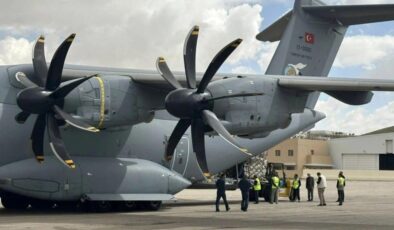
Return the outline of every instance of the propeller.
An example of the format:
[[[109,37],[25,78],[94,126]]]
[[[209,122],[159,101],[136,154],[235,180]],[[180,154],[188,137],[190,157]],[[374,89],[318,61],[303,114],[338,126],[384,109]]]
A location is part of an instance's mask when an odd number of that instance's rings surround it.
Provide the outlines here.
[[[204,174],[209,174],[209,170],[207,164],[204,140],[206,123],[225,140],[245,154],[251,155],[246,149],[241,147],[223,125],[217,117],[212,111],[213,105],[213,101],[226,98],[263,95],[259,93],[251,93],[231,95],[216,98],[212,98],[209,92],[206,91],[207,86],[220,67],[232,52],[239,46],[242,41],[241,39],[234,40],[217,53],[209,65],[197,88],[196,83],[195,58],[197,41],[199,30],[199,26],[194,26],[189,33],[185,41],[184,48],[184,61],[187,84],[187,88],[183,88],[174,76],[168,67],[164,58],[160,56],[157,60],[156,65],[158,71],[162,76],[174,89],[166,97],[165,102],[165,106],[168,112],[174,116],[180,119],[173,131],[166,146],[165,155],[167,162],[173,158],[175,149],[186,130],[191,126],[193,148],[199,165]]]
[[[60,134],[58,119],[65,121],[68,124],[79,129],[91,132],[98,132],[99,130],[84,122],[76,119],[62,109],[64,102],[64,98],[75,88],[93,76],[81,78],[71,81],[61,85],[61,78],[66,56],[69,49],[76,35],[72,33],[58,48],[55,53],[48,68],[45,58],[44,49],[44,37],[40,36],[34,45],[33,56],[34,77],[33,82],[22,76],[18,79],[29,87],[19,92],[17,96],[17,104],[23,110],[15,118],[17,122],[23,124],[31,114],[38,114],[31,135],[32,149],[37,161],[41,163],[44,159],[43,151],[44,149],[44,134],[46,129],[48,134],[49,144],[55,156],[65,165],[70,168],[75,168],[75,164],[67,152],[63,141]]]

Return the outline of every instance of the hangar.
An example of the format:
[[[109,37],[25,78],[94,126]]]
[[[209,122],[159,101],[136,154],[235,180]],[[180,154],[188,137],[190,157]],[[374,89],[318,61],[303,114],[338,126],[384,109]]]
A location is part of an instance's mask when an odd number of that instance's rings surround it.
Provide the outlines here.
[[[346,170],[394,170],[394,154],[393,150],[394,130],[394,126],[393,126],[359,136],[350,137],[344,138],[332,139],[328,141],[328,145],[334,167],[334,168]]]

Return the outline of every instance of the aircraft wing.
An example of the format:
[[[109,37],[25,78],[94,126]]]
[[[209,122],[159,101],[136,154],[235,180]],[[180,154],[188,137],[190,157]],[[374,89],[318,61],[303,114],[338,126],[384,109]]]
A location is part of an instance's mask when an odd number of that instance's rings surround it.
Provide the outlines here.
[[[344,78],[320,77],[281,77],[278,81],[278,85],[288,88],[309,91],[320,91],[324,92],[329,91],[386,91],[394,91],[394,80],[376,79],[366,79]]]
[[[369,103],[373,97],[373,93],[370,91],[394,91],[394,80],[376,79],[361,79],[349,78],[305,77],[282,77],[278,79],[278,85],[286,88],[307,91],[318,91],[323,92],[345,103],[352,105],[361,105]]]

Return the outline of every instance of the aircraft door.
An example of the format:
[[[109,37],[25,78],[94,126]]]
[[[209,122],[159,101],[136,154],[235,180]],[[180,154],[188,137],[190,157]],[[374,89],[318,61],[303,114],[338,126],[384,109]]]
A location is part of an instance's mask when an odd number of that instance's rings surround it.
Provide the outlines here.
[[[174,156],[171,162],[170,163],[170,168],[175,171],[182,175],[186,175],[185,174],[189,160],[189,150],[190,144],[189,137],[185,135],[185,136],[182,137],[175,150]]]

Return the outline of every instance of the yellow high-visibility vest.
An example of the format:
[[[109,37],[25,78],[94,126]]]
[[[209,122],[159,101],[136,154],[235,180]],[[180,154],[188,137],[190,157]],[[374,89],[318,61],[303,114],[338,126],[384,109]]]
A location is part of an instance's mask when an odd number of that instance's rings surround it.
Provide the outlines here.
[[[257,191],[261,190],[261,184],[259,178],[256,178],[255,181],[256,183],[253,187],[255,191]]]
[[[273,177],[272,178],[272,188],[274,189],[279,188],[280,179],[276,176],[275,176]]]
[[[293,181],[293,187],[294,189],[298,189],[300,185],[299,184],[299,180],[297,179]]]
[[[338,178],[338,183],[340,186],[344,186],[345,184],[345,178],[341,177]]]

